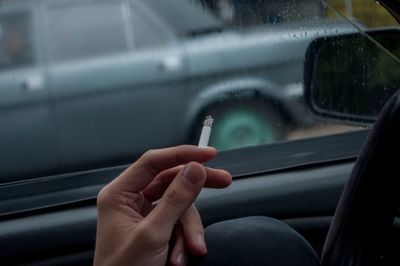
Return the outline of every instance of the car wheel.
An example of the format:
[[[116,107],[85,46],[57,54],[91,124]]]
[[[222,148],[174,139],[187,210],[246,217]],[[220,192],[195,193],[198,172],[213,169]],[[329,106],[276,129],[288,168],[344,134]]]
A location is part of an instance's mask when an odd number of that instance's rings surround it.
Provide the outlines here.
[[[213,115],[215,121],[210,141],[210,145],[220,150],[224,150],[269,143],[284,139],[284,128],[282,119],[276,109],[267,106],[263,103],[254,101],[244,104],[242,103],[220,106],[210,111],[209,114]]]

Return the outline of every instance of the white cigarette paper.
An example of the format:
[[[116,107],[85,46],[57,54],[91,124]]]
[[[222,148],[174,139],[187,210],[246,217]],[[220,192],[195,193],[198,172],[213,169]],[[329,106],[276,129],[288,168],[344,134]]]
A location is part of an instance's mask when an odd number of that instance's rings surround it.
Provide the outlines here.
[[[207,116],[204,122],[203,123],[203,127],[201,133],[199,142],[198,146],[201,147],[207,147],[208,145],[211,133],[211,131],[214,119],[210,116]]]

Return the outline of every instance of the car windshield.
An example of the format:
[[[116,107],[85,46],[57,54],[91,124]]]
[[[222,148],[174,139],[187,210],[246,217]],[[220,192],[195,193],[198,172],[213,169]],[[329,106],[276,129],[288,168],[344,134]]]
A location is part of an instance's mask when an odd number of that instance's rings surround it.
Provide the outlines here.
[[[307,48],[314,39],[384,27],[398,27],[397,23],[384,8],[373,1],[351,0],[316,1],[312,0],[101,0],[51,0],[21,1],[0,1],[0,184],[54,175],[127,164],[133,161],[146,150],[182,144],[197,145],[205,118],[210,115],[214,119],[209,145],[223,151],[340,133],[363,129],[369,125],[318,119],[308,108],[304,93],[304,66]],[[383,44],[382,53],[387,53]]]

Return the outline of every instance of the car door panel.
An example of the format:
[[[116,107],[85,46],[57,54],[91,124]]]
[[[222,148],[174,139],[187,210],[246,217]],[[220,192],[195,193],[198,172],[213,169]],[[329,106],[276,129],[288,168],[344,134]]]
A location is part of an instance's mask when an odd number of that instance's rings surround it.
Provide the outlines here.
[[[235,180],[229,188],[222,190],[207,189],[202,192],[196,204],[201,214],[205,226],[220,221],[233,218],[255,215],[263,215],[277,218],[285,221],[299,231],[315,245],[316,250],[320,250],[323,240],[345,181],[349,175],[353,164],[349,162],[336,165],[326,165],[318,167],[308,167],[301,170],[284,171],[268,174],[261,174],[246,178]],[[94,201],[87,201],[81,204],[77,203],[64,207],[33,211],[25,215],[21,214],[2,218],[0,222],[0,248],[4,254],[2,259],[10,264],[35,262],[35,265],[49,265],[55,261],[71,265],[89,265],[94,246],[96,221],[96,209]]]

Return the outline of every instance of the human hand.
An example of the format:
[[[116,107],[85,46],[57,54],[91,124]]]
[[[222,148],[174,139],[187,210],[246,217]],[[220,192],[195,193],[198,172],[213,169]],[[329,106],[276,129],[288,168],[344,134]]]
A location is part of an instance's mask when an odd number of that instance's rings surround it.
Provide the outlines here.
[[[188,252],[197,255],[204,255],[206,251],[203,228],[200,217],[193,203],[203,186],[218,188],[229,186],[232,177],[226,171],[208,168],[204,168],[201,164],[215,157],[217,151],[212,148],[201,148],[186,145],[177,147],[147,152],[117,178],[101,190],[98,197],[98,220],[96,245],[94,265],[128,265],[153,266],[170,264],[175,265],[186,265]],[[155,206],[154,201],[159,201]]]

